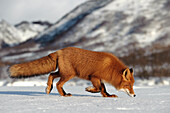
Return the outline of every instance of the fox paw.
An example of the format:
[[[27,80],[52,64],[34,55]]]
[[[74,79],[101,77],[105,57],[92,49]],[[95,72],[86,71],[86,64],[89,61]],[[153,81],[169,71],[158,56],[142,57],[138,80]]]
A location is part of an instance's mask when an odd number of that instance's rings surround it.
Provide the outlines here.
[[[93,90],[94,88],[90,86],[85,89],[85,90],[89,92],[91,92],[92,88]]]
[[[53,88],[53,85],[50,86],[48,85],[45,90],[47,94],[49,94]]]
[[[107,97],[112,97],[117,98],[119,96],[112,94],[114,95],[107,95]]]
[[[91,87],[87,87],[85,90],[92,93],[99,93],[101,91],[96,89],[96,88],[89,86]]]
[[[72,96],[72,94],[68,93],[63,96],[68,97]]]

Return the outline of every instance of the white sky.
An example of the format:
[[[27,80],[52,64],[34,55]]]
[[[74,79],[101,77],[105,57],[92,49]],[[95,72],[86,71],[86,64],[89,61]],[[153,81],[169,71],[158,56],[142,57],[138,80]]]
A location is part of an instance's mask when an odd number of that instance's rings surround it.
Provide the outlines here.
[[[28,21],[32,21],[43,20],[43,21],[47,20],[54,23],[55,22],[60,18],[71,10],[78,5],[88,0],[0,0],[0,19],[4,19],[5,20],[11,24],[16,24],[20,22],[25,20]]]

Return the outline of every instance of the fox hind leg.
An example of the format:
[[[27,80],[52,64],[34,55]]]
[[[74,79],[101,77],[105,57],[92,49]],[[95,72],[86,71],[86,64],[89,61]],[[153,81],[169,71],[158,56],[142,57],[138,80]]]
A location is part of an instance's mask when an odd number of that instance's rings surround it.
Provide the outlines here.
[[[62,76],[56,85],[58,91],[61,96],[73,96],[69,93],[66,93],[63,88],[64,83],[73,78],[75,76],[71,76],[67,77],[69,76],[65,77]]]
[[[60,77],[59,72],[55,72],[57,73],[52,73],[49,75],[46,89],[46,93],[49,94],[53,88],[53,80],[58,77]]]
[[[101,90],[101,82],[99,78],[91,76],[91,78],[90,79],[94,87],[90,87],[92,86],[86,88],[86,91],[93,93],[99,93]]]

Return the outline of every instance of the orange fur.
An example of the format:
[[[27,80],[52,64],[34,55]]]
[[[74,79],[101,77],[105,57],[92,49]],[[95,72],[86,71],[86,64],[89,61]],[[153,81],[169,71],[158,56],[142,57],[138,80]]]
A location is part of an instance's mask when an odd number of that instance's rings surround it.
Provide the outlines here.
[[[58,92],[63,96],[71,96],[71,94],[67,94],[63,89],[62,87],[64,83],[76,76],[83,79],[90,80],[92,83],[94,87],[92,88],[90,87],[86,88],[86,92],[87,91],[95,93],[100,92],[105,97],[118,97],[115,95],[109,95],[106,91],[105,87],[102,81],[104,80],[112,85],[117,89],[119,90],[119,89],[123,88],[123,83],[121,82],[128,82],[124,79],[127,74],[133,80],[128,81],[134,83],[133,75],[130,71],[127,66],[126,66],[116,57],[113,54],[104,52],[97,52],[76,48],[72,47],[68,47],[55,52],[47,56],[37,60],[31,62],[20,64],[13,65],[9,70],[11,78],[12,77],[25,77],[50,73],[52,73],[50,74],[47,85],[48,85],[46,91],[48,95],[52,89],[52,84],[54,79],[58,77],[60,77],[60,79],[56,86],[57,86]],[[50,72],[53,71],[58,67],[59,71],[55,73]],[[133,91],[130,92],[134,93]]]
[[[116,57],[113,55],[109,53],[101,52],[97,52],[79,49],[80,48],[75,48],[69,47],[71,48],[66,48],[59,51],[58,52],[59,57],[58,61],[58,65],[60,70],[60,74],[63,76],[69,76],[74,75],[72,76],[77,76],[80,78],[89,80],[89,76],[95,76],[110,83],[110,81],[113,86],[118,85],[121,79],[119,80],[118,80],[114,78],[118,78],[127,67]],[[113,84],[112,82],[113,80]]]

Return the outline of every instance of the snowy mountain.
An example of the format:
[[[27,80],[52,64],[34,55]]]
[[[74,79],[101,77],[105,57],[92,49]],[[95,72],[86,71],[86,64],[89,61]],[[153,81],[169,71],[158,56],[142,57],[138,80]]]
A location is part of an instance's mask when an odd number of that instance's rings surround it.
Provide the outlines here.
[[[0,50],[0,63],[2,62],[3,65],[16,63],[23,62],[39,58],[48,54],[58,49],[70,46],[74,46],[82,48],[87,49],[98,51],[107,51],[113,53],[117,56],[121,58],[126,64],[134,67],[137,72],[145,72],[139,74],[144,75],[150,75],[150,74],[158,76],[161,75],[170,76],[169,67],[170,45],[170,16],[169,7],[170,3],[169,0],[139,0],[141,1],[133,0],[92,0],[84,3],[78,6],[68,13],[49,28],[47,27],[42,28],[42,29],[31,24],[25,23],[15,27],[8,24],[4,24],[11,29],[6,32],[12,32],[9,34],[17,35],[19,38],[14,38],[10,44],[18,43],[17,40],[21,38],[20,36],[25,37],[18,41],[23,42],[22,40],[26,40],[30,37],[36,36],[36,37],[18,45],[11,48],[4,48]],[[8,38],[2,42],[8,43],[7,39],[12,39],[7,34]],[[0,27],[0,29],[7,29],[4,27]],[[27,26],[25,31],[24,26]]]
[[[51,28],[45,32],[38,36],[38,42],[45,43],[50,43],[50,46],[58,46],[62,48],[66,46],[77,46],[82,48],[86,48],[99,51],[107,51],[116,53],[118,56],[127,53],[134,48],[144,48],[149,46],[152,44],[156,44],[158,43],[164,46],[170,45],[169,30],[170,27],[168,18],[170,17],[169,12],[166,8],[167,0],[163,0],[159,2],[155,0],[144,0],[140,1],[131,0],[127,1],[123,0],[117,0],[113,1],[109,0],[103,1],[98,1],[99,3],[92,1],[87,2],[78,7],[71,12],[58,22]],[[126,48],[127,49],[121,49]]]
[[[169,24],[169,20],[170,16],[167,4],[169,4],[168,0],[157,1],[155,0],[144,0],[136,2],[135,0],[131,0],[127,1],[123,0],[114,0],[116,1],[108,0],[104,0],[106,1],[100,0],[93,0],[84,3],[74,9],[58,21],[52,26],[44,31],[42,31],[46,28],[40,28],[34,24],[24,23],[17,27],[18,31],[22,31],[22,35],[24,35],[22,39],[19,38],[21,42],[28,39],[28,37],[32,37],[36,36],[35,40],[31,40],[34,42],[42,45],[43,46],[49,46],[55,49],[62,48],[68,46],[76,46],[89,49],[101,51],[107,51],[116,53],[119,57],[123,55],[133,48],[144,48],[149,46],[152,44],[157,44],[161,45],[166,46],[170,45],[170,38],[167,38],[170,36],[169,29],[170,25]],[[126,49],[121,49],[122,47],[126,47]],[[19,32],[14,34],[19,35]]]
[[[14,44],[22,42],[22,40],[26,41],[23,39],[22,38],[22,33],[18,30],[16,30],[18,29],[8,23],[4,20],[3,19],[0,23],[0,42],[2,43],[3,42],[7,44]]]
[[[46,46],[50,47],[54,49],[62,48],[68,46],[75,46],[88,49],[100,51],[106,51],[113,52],[119,56],[123,56],[129,54],[129,51],[133,51],[132,49],[146,48],[151,45],[168,46],[170,45],[169,30],[170,25],[169,24],[169,17],[170,17],[168,8],[167,4],[169,4],[168,0],[157,1],[155,0],[143,0],[139,2],[132,0],[127,1],[123,0],[114,0],[116,1],[108,0],[99,0],[97,1],[93,0],[84,3],[74,9],[58,21],[51,27],[45,31],[39,34],[34,41],[39,44],[46,47]],[[126,48],[127,49],[121,49]]]
[[[29,22],[22,22],[18,24],[15,26],[11,25],[7,22],[5,20],[1,20],[3,21],[0,21],[0,48],[6,45],[6,46],[8,45],[9,46],[13,46],[26,41],[27,40],[33,38],[41,32],[45,30],[46,29],[51,26],[51,24],[47,22],[31,22],[33,23]]]

